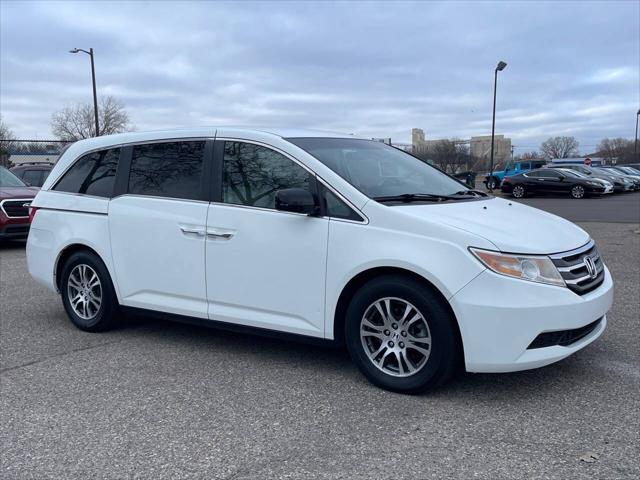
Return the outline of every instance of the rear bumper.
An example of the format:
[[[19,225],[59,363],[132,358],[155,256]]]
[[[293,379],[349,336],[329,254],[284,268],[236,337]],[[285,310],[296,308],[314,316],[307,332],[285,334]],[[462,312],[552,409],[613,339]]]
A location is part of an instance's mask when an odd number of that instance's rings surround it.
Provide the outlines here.
[[[462,337],[467,372],[509,372],[541,367],[565,358],[597,339],[605,329],[607,321],[606,314],[613,301],[613,285],[610,273],[605,266],[605,278],[601,286],[587,294],[580,296],[566,288],[540,284],[509,278],[486,270],[451,298],[451,304],[459,323]],[[542,333],[569,330],[573,331],[589,325],[600,319],[598,323],[583,336],[576,334],[573,342],[537,348],[531,344]],[[552,335],[551,338],[566,338],[559,335]]]

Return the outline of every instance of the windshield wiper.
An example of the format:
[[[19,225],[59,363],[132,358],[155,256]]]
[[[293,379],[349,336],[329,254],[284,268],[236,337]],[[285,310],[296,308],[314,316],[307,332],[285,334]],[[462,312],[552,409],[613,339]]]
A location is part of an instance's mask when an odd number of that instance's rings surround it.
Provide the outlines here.
[[[408,203],[416,201],[430,201],[437,202],[449,200],[460,200],[465,198],[460,196],[455,196],[431,194],[403,194],[399,195],[380,196],[373,197],[373,199],[379,202],[399,202]]]
[[[479,190],[474,189],[470,189],[468,190],[462,190],[455,193],[454,195],[470,195],[484,197],[490,196],[487,193]]]

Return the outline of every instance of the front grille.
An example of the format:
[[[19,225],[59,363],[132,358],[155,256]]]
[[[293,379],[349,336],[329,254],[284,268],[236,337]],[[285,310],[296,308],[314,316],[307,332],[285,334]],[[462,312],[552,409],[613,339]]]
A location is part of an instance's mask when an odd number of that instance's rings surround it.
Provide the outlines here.
[[[565,281],[567,287],[579,295],[583,295],[595,289],[603,283],[604,279],[604,264],[595,244],[592,239],[589,243],[579,249],[549,256]]]
[[[29,217],[29,207],[24,205],[29,205],[33,199],[20,199],[18,200],[5,200],[0,203],[2,209],[7,217]]]
[[[569,346],[587,336],[598,327],[602,320],[601,318],[585,326],[576,329],[546,332],[539,334],[527,348],[530,349],[534,349],[560,345],[561,346]]]

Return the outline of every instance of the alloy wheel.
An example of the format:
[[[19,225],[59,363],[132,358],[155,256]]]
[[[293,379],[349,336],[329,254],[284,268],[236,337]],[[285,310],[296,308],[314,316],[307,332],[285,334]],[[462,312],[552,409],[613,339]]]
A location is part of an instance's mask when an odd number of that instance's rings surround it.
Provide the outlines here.
[[[571,190],[571,194],[573,198],[575,198],[579,199],[584,197],[585,192],[584,187],[583,187],[579,185],[575,185]]]
[[[512,191],[512,195],[516,198],[520,198],[524,197],[525,192],[524,187],[521,186],[521,185],[516,185],[513,189]]]
[[[360,335],[363,348],[368,358],[375,367],[387,374],[398,377],[407,377],[413,375],[419,371],[427,364],[431,351],[431,334],[427,321],[420,311],[410,303],[402,299],[394,297],[385,297],[375,301],[366,309],[360,324]]]
[[[103,295],[101,282],[98,275],[92,267],[86,264],[78,264],[73,269],[69,275],[67,283],[67,290],[69,302],[75,314],[79,317],[85,320],[91,320],[97,315],[101,307]]]

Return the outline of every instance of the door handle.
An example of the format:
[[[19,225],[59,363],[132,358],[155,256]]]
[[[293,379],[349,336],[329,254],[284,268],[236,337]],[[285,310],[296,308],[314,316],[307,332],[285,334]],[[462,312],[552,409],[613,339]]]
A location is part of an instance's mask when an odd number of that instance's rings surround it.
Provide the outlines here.
[[[206,234],[207,238],[214,239],[230,240],[234,236],[235,232],[230,230],[210,228],[211,229],[207,229]]]
[[[180,226],[180,230],[181,230],[183,234],[188,235],[205,236],[205,232],[204,229],[195,227],[184,226]]]

